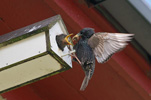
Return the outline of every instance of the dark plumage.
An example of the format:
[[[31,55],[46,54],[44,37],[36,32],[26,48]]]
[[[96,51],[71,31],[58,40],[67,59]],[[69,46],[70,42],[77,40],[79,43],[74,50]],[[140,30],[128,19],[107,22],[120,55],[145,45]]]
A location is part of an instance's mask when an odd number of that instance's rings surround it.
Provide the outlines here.
[[[95,68],[95,58],[92,48],[89,46],[88,41],[88,40],[91,36],[92,34],[93,36],[94,31],[92,30],[88,33],[84,31],[87,29],[83,29],[80,33],[82,38],[78,41],[78,42],[74,47],[74,48],[76,51],[76,55],[80,61],[81,63],[81,65],[85,73],[85,76],[82,84],[80,90],[85,90],[86,86],[87,88],[88,83],[92,76]]]
[[[56,41],[59,48],[59,50],[60,48],[63,52],[66,45],[71,45],[71,44],[68,40],[68,39],[72,34],[67,35],[65,34],[59,34],[61,35],[56,35]]]
[[[65,34],[61,34],[56,36],[56,41],[59,48],[60,49],[63,51],[64,51],[64,47],[66,46],[64,42],[63,44],[63,39],[68,35]]]
[[[131,40],[132,37],[130,37],[134,35],[133,34],[115,33],[99,32],[95,34],[94,29],[90,28],[85,28],[81,30],[80,33],[79,33],[72,38],[72,40],[77,40],[80,35],[81,37],[81,38],[78,42],[74,47],[74,48],[76,51],[76,55],[80,61],[81,63],[81,65],[85,73],[85,76],[81,86],[80,90],[85,90],[86,86],[87,88],[88,83],[92,76],[94,72],[95,66],[95,56],[99,63],[103,63],[107,61],[114,53],[124,48],[127,44],[126,42]]]

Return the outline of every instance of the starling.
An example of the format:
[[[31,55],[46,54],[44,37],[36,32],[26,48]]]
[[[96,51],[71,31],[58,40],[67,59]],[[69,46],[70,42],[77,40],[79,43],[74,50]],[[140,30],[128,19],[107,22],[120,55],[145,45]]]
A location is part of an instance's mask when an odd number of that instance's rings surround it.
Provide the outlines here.
[[[72,34],[67,35],[62,33],[63,34],[56,35],[56,41],[59,48],[60,49],[63,51],[64,51],[64,47],[67,45],[71,45],[71,44],[68,40],[68,39]]]
[[[74,48],[76,51],[75,53],[78,59],[80,60],[83,71],[84,69],[85,76],[80,89],[82,91],[84,91],[88,84],[88,83],[92,76],[94,72],[95,66],[95,57],[99,63],[104,63],[115,53],[123,49],[127,44],[126,42],[131,40],[133,35],[134,34],[116,33],[100,32],[96,33],[95,34],[94,29],[90,28],[84,28],[77,34],[72,38],[73,41],[78,40],[81,35],[81,38],[76,44],[74,47]]]

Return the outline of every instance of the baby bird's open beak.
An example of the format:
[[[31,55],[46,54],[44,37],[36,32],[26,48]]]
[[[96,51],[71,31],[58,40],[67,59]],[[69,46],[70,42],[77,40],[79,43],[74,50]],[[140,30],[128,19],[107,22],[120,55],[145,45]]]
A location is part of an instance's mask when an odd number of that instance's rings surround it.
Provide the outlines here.
[[[68,38],[72,36],[70,35],[74,35],[72,34],[70,34],[66,36],[63,41],[66,45],[72,45],[71,42],[69,42]]]

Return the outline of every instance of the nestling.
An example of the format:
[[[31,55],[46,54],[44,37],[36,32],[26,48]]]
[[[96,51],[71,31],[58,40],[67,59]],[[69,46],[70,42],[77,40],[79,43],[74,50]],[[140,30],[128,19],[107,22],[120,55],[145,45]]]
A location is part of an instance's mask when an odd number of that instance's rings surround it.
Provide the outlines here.
[[[64,51],[64,47],[67,45],[71,45],[71,44],[68,40],[68,38],[72,35],[74,34],[70,34],[68,35],[61,33],[63,34],[57,35],[56,36],[56,41],[59,48],[60,49],[63,51]]]

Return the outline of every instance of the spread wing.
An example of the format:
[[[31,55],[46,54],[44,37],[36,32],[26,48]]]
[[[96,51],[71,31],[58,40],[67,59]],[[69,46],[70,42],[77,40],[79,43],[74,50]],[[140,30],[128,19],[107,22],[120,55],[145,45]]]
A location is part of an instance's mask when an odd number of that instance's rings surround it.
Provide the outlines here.
[[[91,37],[88,41],[88,43],[93,50],[94,53],[96,58],[99,63],[103,63],[107,61],[112,55],[122,49],[127,45],[127,41],[129,41],[133,38],[132,37],[134,34],[117,33],[116,33],[99,32],[97,33],[92,36]]]

